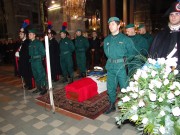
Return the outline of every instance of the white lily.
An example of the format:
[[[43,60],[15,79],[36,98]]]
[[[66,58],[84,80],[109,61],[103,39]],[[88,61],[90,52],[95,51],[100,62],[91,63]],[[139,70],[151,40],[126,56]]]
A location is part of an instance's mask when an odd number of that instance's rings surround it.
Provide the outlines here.
[[[137,121],[138,119],[138,115],[136,114],[131,117],[131,118],[133,121]]]
[[[161,134],[165,134],[165,127],[164,126],[160,126],[159,130]]]
[[[180,116],[180,108],[178,107],[176,107],[172,109],[172,114],[175,116]]]
[[[171,92],[170,92],[167,97],[168,97],[169,100],[173,99],[175,97],[173,93]]]
[[[150,93],[149,96],[150,100],[154,102],[155,100],[156,102],[156,94],[152,93]]]

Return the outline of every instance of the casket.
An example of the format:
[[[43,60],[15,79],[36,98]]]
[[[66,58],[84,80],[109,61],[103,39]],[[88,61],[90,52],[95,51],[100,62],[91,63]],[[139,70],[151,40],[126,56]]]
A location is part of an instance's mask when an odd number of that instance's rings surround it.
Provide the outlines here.
[[[72,83],[65,86],[66,96],[66,98],[73,100],[75,100],[79,102],[82,102],[98,94],[97,87],[97,83],[90,78],[82,78],[82,79],[75,81]]]

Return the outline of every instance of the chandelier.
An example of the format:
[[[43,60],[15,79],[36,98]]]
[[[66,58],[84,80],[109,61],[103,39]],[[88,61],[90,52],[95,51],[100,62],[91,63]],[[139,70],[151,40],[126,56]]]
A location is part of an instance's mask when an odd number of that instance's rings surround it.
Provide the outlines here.
[[[89,29],[95,30],[99,29],[100,31],[100,19],[101,15],[100,17],[100,12],[101,11],[97,10],[95,11],[95,15],[93,15],[88,19],[89,21]]]
[[[66,14],[69,15],[69,16],[74,18],[75,19],[79,17],[84,17],[85,15],[85,6],[86,0],[65,0],[65,8],[64,6]]]

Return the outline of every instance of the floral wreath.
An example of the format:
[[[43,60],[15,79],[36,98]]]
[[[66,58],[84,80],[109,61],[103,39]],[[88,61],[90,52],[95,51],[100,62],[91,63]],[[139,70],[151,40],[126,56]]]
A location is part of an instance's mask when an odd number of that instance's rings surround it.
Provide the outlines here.
[[[180,85],[179,81],[177,77],[179,72],[176,68],[177,66],[177,58],[171,58],[167,59],[163,58],[158,58],[157,60],[149,58],[145,65],[134,74],[130,82],[128,87],[125,89],[121,89],[121,93],[119,95],[120,100],[118,103],[119,112],[117,117],[115,117],[117,124],[120,125],[126,120],[134,121],[138,128],[139,134],[143,134],[146,133],[150,135],[179,135],[180,131]]]

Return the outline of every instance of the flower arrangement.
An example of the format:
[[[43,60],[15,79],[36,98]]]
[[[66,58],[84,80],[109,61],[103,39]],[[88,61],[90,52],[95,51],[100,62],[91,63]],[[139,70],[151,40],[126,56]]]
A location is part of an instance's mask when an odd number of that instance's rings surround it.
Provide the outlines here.
[[[115,117],[116,121],[118,125],[122,125],[125,120],[129,120],[135,122],[139,131],[139,134],[160,135],[180,135],[180,84],[177,78],[178,70],[176,69],[177,63],[177,58],[171,58],[167,59],[163,58],[159,58],[156,60],[149,58],[144,66],[135,73],[130,81],[129,86],[125,89],[121,89],[121,93],[119,95],[120,100],[118,103],[119,112],[117,117]]]

